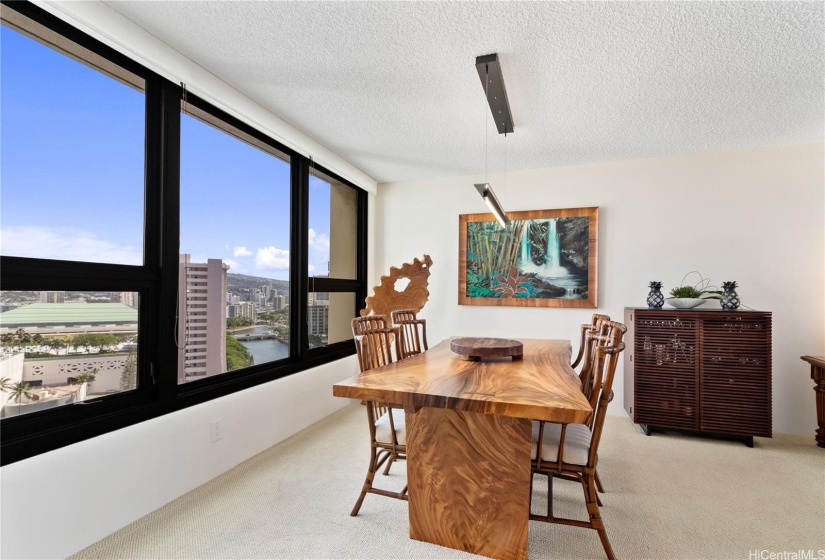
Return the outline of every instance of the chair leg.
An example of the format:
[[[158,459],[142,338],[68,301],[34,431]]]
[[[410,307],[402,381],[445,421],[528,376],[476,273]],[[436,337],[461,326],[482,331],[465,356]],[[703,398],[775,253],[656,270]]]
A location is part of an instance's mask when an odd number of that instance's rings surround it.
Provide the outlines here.
[[[588,490],[584,478],[579,479],[582,485],[584,494],[585,494],[585,499],[587,499],[588,494],[587,496]],[[603,504],[597,492],[595,495],[596,502],[599,507],[603,507]]]
[[[597,504],[602,508],[603,504],[598,493],[599,492],[604,493],[604,490],[599,477],[598,475],[598,471],[596,469],[595,474],[595,485],[598,492],[597,492],[596,496]]]
[[[547,478],[548,476],[548,485],[547,508],[547,514],[548,518],[553,519],[553,475],[548,473]]]
[[[602,493],[606,492],[605,491],[602,484],[598,474],[598,471],[596,469],[595,474],[595,481],[598,492]]]
[[[383,472],[385,476],[389,474],[390,470],[391,467],[393,463],[397,458],[397,454],[395,453],[390,453],[390,455],[387,461],[387,464]]]
[[[532,505],[533,489],[533,485],[535,473],[531,470],[530,479],[530,484],[528,504],[528,516],[533,513],[532,512]]]
[[[615,560],[615,556],[610,545],[600,513],[599,506],[597,502],[597,495],[594,475],[587,475],[585,479],[585,484],[587,508],[592,527],[597,531],[606,555],[609,560]]]
[[[350,514],[352,516],[357,516],[358,513],[367,493],[371,490],[373,481],[377,467],[379,453],[375,447],[371,445],[371,453],[369,466],[365,481],[360,494],[353,509]]]

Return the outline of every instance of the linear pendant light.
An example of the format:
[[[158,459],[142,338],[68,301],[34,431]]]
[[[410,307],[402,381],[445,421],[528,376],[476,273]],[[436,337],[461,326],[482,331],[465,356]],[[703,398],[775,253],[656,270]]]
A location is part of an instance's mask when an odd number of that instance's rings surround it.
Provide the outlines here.
[[[510,225],[510,221],[502,207],[493,190],[491,185],[488,183],[479,183],[474,185],[497,220],[504,229]]]
[[[493,54],[476,57],[476,68],[483,85],[485,93],[498,133],[505,134],[514,130],[512,117],[509,106],[498,56]],[[506,228],[510,225],[510,221],[489,182],[473,184],[502,227]],[[487,172],[485,154],[485,177]],[[487,150],[486,139],[485,140],[485,151]],[[486,122],[485,124],[485,139],[486,137]]]

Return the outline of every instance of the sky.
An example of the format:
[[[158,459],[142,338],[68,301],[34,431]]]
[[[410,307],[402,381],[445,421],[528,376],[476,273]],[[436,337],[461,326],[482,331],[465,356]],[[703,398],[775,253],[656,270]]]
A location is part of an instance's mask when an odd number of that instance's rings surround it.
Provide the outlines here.
[[[8,28],[0,25],[0,221],[0,255],[127,264],[142,264],[145,115],[144,94]],[[180,253],[191,253],[193,263],[216,257],[230,265],[230,272],[288,280],[289,246],[289,164],[185,114],[181,118],[181,228]],[[330,185],[313,176],[310,180],[310,274],[326,274],[329,257]]]

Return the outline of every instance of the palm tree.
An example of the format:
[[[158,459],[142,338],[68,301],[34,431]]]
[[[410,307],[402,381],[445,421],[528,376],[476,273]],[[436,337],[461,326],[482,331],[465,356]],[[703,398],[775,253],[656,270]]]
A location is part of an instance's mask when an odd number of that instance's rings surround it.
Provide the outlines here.
[[[12,381],[8,378],[7,377],[3,377],[1,378],[0,379],[0,392],[11,392],[12,385],[13,385]]]
[[[66,340],[62,337],[48,337],[44,339],[44,344],[51,350],[55,351],[56,355],[59,355],[61,349],[67,347]]]
[[[38,399],[37,395],[30,390],[30,386],[28,382],[22,381],[13,384],[9,378],[2,378],[0,381],[0,391],[10,393],[11,397],[8,401],[18,403],[18,414],[20,414],[20,410],[22,406],[22,401],[23,397],[30,399]]]
[[[95,379],[98,374],[98,368],[94,368],[90,370],[74,377],[78,383],[87,383],[91,384]]]

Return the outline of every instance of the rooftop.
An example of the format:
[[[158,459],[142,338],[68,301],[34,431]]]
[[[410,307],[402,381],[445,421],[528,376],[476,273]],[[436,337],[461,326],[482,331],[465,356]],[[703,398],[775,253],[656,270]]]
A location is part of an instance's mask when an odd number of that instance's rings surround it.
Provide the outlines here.
[[[138,310],[121,303],[64,303],[60,304],[40,303],[32,303],[0,314],[0,328],[17,328],[31,326],[59,325],[64,326],[75,324],[83,325],[137,323],[138,319]]]

